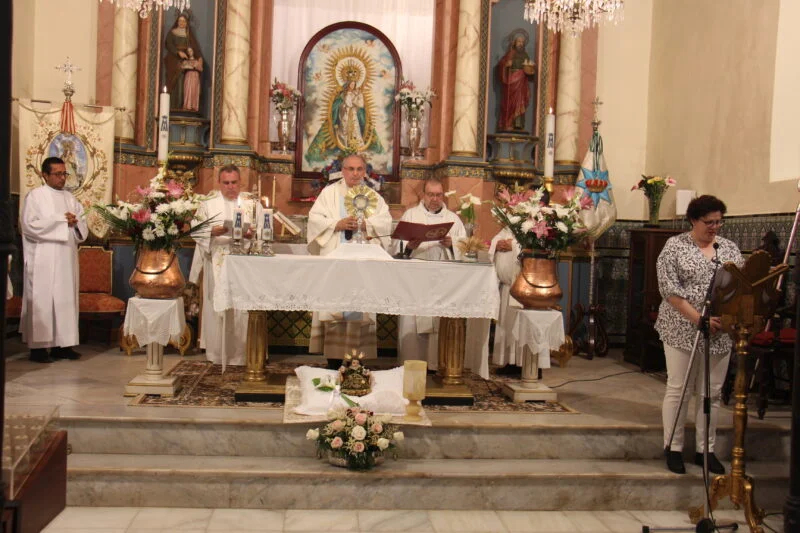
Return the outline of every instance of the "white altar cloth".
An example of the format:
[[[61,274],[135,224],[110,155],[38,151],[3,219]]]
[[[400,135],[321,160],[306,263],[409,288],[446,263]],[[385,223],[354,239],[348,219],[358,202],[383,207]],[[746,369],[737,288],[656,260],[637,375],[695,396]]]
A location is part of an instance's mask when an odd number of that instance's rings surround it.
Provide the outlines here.
[[[168,344],[171,338],[178,339],[185,329],[185,318],[183,298],[169,299],[148,299],[137,297],[130,297],[128,303],[124,323],[124,335],[135,335],[139,345],[144,346],[154,343],[164,346]]]
[[[550,368],[550,350],[558,350],[565,341],[565,335],[562,312],[554,310],[542,310],[524,309],[509,305],[506,337],[509,350],[517,350],[517,361],[522,361],[522,353],[526,345],[533,354],[538,354],[538,368]]]
[[[414,260],[391,260],[339,259],[321,256],[280,256],[270,257],[227,255],[224,259],[214,295],[214,309],[219,312],[229,309],[251,310],[318,311],[354,311],[400,315],[477,318],[498,318],[499,294],[494,265]]]

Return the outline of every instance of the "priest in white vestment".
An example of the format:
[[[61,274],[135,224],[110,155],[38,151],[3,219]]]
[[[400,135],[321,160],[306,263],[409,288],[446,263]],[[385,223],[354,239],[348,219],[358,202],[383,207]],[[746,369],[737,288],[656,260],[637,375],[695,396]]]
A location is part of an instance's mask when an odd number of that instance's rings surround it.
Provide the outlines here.
[[[88,237],[88,230],[82,205],[64,186],[68,176],[64,161],[54,156],[44,160],[41,171],[46,184],[31,191],[25,197],[21,213],[20,228],[22,235],[24,258],[24,282],[20,329],[23,340],[31,348],[30,360],[47,364],[55,359],[77,359],[81,355],[71,348],[79,344],[79,278],[78,245]]]
[[[393,254],[399,254],[402,246],[404,255],[412,258],[439,261],[459,259],[462,253],[453,245],[467,236],[463,223],[458,216],[444,205],[444,190],[442,182],[435,178],[425,180],[423,187],[423,198],[419,204],[407,210],[401,217],[401,221],[428,225],[452,222],[453,225],[446,236],[438,241],[417,242],[393,240]],[[438,370],[438,317],[402,316],[398,316],[398,356],[400,361],[411,360],[426,360],[430,370]]]
[[[503,366],[510,365],[522,366],[522,361],[517,357],[516,350],[509,349],[506,337],[508,314],[508,306],[523,307],[510,294],[510,288],[516,279],[520,271],[520,266],[518,258],[521,251],[519,244],[508,228],[504,228],[492,239],[489,251],[489,256],[493,262],[498,276],[500,295],[500,307],[498,319],[496,323],[492,358],[495,365]]]
[[[243,365],[245,361],[245,351],[248,317],[246,311],[229,309],[223,312],[214,311],[213,299],[215,283],[219,276],[225,253],[229,253],[232,242],[232,227],[224,223],[233,221],[235,208],[242,208],[244,225],[252,223],[253,202],[240,197],[241,182],[239,169],[234,165],[228,165],[220,169],[218,177],[219,189],[200,205],[196,217],[197,223],[214,217],[209,230],[199,232],[193,236],[197,244],[190,279],[199,277],[199,271],[203,272],[203,299],[199,345],[204,349],[208,360],[214,363],[223,365],[223,371],[227,365]],[[202,260],[202,267],[197,263]],[[244,235],[249,235],[250,229]]]
[[[313,255],[327,255],[340,246],[347,243],[358,228],[357,217],[347,215],[344,202],[348,189],[363,184],[366,174],[366,159],[358,153],[345,157],[342,163],[342,179],[325,187],[309,211],[307,231],[308,250]],[[392,226],[392,219],[387,205],[382,197],[378,194],[378,203],[375,213],[365,219],[362,230],[373,244],[388,247]],[[324,345],[324,322],[346,318],[360,318],[349,313],[345,316],[344,310],[331,310],[327,312],[312,314],[312,325],[309,346],[309,353],[322,353]],[[371,318],[370,335],[376,335],[375,314],[365,314],[364,318]],[[326,354],[329,358],[340,359],[345,354]],[[368,357],[375,357],[377,354],[364,354]]]

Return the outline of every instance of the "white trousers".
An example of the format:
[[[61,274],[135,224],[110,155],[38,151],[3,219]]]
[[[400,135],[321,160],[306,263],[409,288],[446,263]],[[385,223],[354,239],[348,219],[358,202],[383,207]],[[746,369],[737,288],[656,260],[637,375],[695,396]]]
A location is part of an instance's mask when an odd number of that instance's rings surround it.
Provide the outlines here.
[[[703,412],[704,378],[705,365],[703,360],[704,354],[698,351],[694,359],[683,405],[678,415],[678,421],[670,448],[673,451],[682,451],[684,442],[684,429],[689,401],[693,392],[696,397],[695,403],[696,453],[702,453],[705,448],[705,418]],[[664,448],[668,445],[670,436],[680,400],[681,392],[687,371],[691,353],[664,344],[665,356],[668,376],[662,410],[662,417],[664,429]],[[711,355],[710,366],[710,394],[711,402],[709,432],[709,453],[714,451],[715,436],[722,388],[727,372],[730,354],[722,355]]]

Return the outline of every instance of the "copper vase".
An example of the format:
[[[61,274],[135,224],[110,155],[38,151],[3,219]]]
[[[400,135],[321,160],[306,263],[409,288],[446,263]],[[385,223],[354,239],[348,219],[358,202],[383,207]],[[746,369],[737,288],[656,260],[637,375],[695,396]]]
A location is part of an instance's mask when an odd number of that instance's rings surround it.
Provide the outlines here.
[[[563,295],[558,282],[557,269],[557,260],[552,254],[542,253],[535,253],[530,250],[523,250],[520,255],[521,267],[520,273],[510,289],[510,294],[526,309],[551,309],[557,306]]]
[[[185,286],[185,279],[181,271],[175,250],[154,250],[142,247],[138,250],[134,271],[129,279],[129,283],[139,297],[150,299],[172,299],[181,296]]]

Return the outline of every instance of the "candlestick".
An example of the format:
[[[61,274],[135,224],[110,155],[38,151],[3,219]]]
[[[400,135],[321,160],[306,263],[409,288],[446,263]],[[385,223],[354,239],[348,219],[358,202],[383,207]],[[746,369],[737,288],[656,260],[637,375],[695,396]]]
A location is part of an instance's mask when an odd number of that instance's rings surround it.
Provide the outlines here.
[[[276,178],[277,177],[273,176],[272,193],[271,199],[273,207],[277,205],[276,198]]]
[[[165,85],[159,99],[158,139],[157,152],[157,161],[160,163],[166,162],[168,157],[169,141],[169,120],[170,96]]]
[[[549,112],[546,116],[545,131],[545,144],[544,167],[544,177],[554,177],[555,126],[555,116],[550,108]]]

